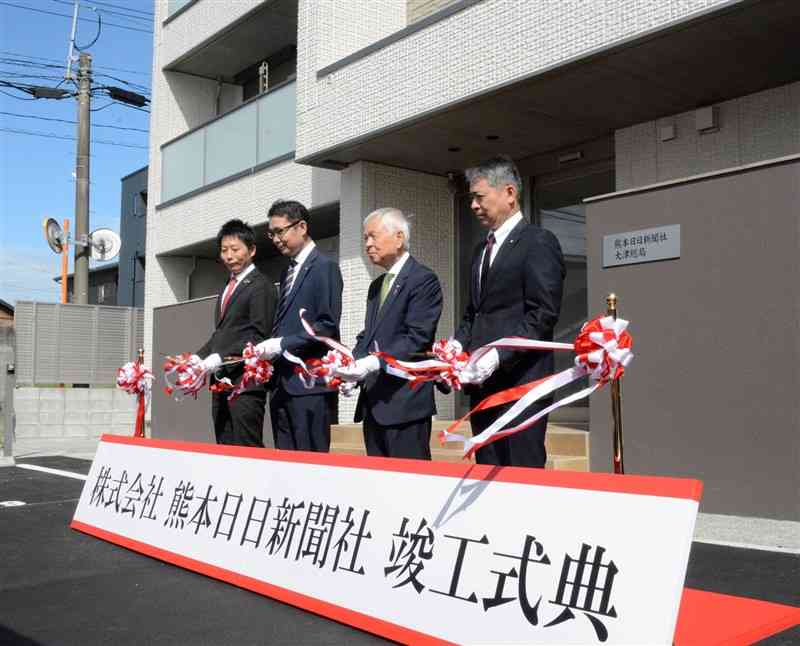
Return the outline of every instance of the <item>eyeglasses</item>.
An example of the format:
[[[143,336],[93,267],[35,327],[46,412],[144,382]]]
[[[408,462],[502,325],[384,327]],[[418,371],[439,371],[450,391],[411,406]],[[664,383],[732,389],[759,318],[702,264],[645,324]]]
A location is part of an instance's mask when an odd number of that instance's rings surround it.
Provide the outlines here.
[[[301,222],[305,220],[298,220],[284,227],[280,228],[272,229],[268,229],[266,235],[268,239],[273,240],[276,238],[283,238],[288,231]]]

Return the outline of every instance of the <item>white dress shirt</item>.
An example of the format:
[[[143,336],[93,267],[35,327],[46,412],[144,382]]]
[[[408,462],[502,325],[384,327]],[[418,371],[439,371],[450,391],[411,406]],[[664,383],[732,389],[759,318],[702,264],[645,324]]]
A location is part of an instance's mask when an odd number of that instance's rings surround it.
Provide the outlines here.
[[[389,273],[393,275],[392,282],[396,279],[402,269],[410,254],[408,252],[404,252],[401,256],[391,267],[386,273]]]

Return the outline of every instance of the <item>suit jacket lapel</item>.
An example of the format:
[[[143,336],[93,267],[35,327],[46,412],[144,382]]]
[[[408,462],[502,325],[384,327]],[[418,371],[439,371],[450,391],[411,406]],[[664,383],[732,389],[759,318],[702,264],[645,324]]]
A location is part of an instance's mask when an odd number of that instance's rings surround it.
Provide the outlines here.
[[[516,245],[520,238],[522,229],[527,226],[527,222],[523,219],[514,227],[500,246],[494,259],[491,264],[488,275],[485,292],[490,291],[492,285],[498,281],[502,271],[502,266],[507,259],[511,249]],[[479,297],[479,307],[485,297],[485,293],[481,293]]]
[[[298,274],[294,279],[291,291],[288,295],[281,310],[276,317],[277,322],[282,320],[284,316],[290,309],[291,305],[302,286],[305,279],[317,258],[319,254],[319,250],[315,247],[303,263]]]

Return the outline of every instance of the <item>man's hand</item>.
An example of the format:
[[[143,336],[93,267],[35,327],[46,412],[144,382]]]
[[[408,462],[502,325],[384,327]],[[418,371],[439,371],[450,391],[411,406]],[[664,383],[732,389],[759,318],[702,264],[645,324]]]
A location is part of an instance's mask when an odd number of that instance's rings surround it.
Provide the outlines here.
[[[212,372],[219,368],[222,363],[222,360],[219,354],[213,353],[205,358],[199,362],[201,368],[209,372]],[[193,360],[196,355],[191,358],[192,363],[196,363]]]
[[[477,360],[474,365],[461,372],[460,379],[461,383],[466,384],[481,384],[493,374],[499,366],[499,355],[496,349],[492,348]]]
[[[356,382],[361,381],[366,378],[369,374],[380,369],[380,360],[375,356],[371,355],[357,360],[349,366],[337,368],[336,375],[345,381]]]
[[[454,338],[449,338],[444,347],[444,352],[451,352],[455,355],[461,354],[463,350],[462,344]]]
[[[271,360],[281,353],[281,338],[270,338],[260,343],[255,346],[256,351],[259,353],[260,357],[267,360]]]

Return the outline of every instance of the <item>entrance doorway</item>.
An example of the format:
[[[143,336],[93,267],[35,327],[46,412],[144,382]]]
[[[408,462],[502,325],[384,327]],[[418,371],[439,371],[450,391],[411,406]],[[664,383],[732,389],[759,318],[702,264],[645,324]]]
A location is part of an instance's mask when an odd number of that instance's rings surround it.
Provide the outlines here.
[[[600,311],[601,303],[588,303],[586,232],[586,210],[583,200],[588,197],[612,192],[616,189],[613,161],[607,161],[585,168],[542,175],[532,178],[532,221],[555,234],[561,246],[567,271],[564,286],[560,318],[554,334],[554,341],[572,342],[590,313],[594,315]],[[564,352],[555,352],[556,371],[568,369],[573,363],[573,354]],[[559,398],[588,386],[584,379],[559,390]],[[586,400],[573,403],[573,408],[586,408]]]

